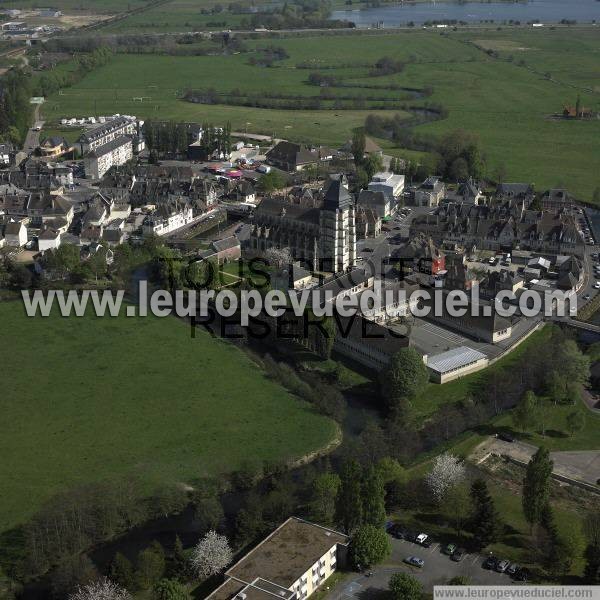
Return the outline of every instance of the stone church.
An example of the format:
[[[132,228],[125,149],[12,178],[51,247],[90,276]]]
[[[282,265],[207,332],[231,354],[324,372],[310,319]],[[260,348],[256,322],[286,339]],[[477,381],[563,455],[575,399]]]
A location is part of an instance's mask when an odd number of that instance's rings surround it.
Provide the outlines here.
[[[315,193],[307,191],[300,194],[291,194],[286,197],[272,197],[264,198],[254,215],[254,222],[250,237],[251,252],[260,253],[270,248],[289,248],[293,259],[302,261],[304,267],[311,267],[313,271],[342,272],[354,266],[356,258],[356,240],[355,201],[348,189],[347,181],[344,175],[332,175],[321,191]]]

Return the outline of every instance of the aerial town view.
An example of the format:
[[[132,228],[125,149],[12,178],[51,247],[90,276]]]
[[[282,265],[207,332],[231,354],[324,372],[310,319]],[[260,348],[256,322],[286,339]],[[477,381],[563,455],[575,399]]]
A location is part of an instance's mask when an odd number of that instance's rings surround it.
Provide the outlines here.
[[[600,0],[50,0],[0,0],[0,600],[600,600]]]

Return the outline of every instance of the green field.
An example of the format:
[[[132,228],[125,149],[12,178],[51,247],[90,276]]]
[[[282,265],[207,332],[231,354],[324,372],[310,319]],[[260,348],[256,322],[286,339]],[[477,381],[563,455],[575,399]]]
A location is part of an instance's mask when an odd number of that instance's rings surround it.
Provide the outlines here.
[[[443,105],[450,111],[447,119],[418,126],[415,131],[437,135],[459,128],[478,133],[491,177],[499,165],[506,166],[509,179],[534,183],[540,189],[563,184],[584,200],[590,200],[598,184],[597,167],[600,150],[600,121],[567,121],[550,118],[567,103],[574,104],[579,92],[583,105],[600,111],[600,93],[595,91],[600,85],[600,38],[593,29],[532,31],[516,28],[502,31],[472,30],[444,34],[420,31],[375,35],[334,35],[245,42],[249,48],[263,47],[268,43],[283,47],[290,57],[269,68],[248,64],[254,53],[194,57],[117,55],[110,64],[97,70],[76,85],[49,98],[43,109],[45,119],[92,114],[132,113],[145,118],[165,118],[232,123],[233,128],[269,134],[290,139],[335,144],[344,142],[369,113],[382,111],[332,109],[318,111],[250,108],[234,106],[189,104],[179,99],[185,89],[215,88],[217,92],[266,93],[272,92],[318,97],[320,89],[307,83],[311,69],[297,69],[299,63],[333,67],[322,71],[343,79],[346,87],[331,91],[363,97],[369,94],[401,101],[402,91],[381,89],[366,90],[351,84],[399,85],[416,88],[433,87],[433,96],[407,102],[411,105],[422,105],[427,101]],[[384,55],[408,62],[404,72],[387,77],[368,77],[369,66]],[[386,142],[388,153],[402,155],[403,149]],[[483,48],[496,48],[499,58],[488,55]],[[383,111],[390,115],[400,111]],[[542,74],[550,73],[552,81]]]
[[[204,0],[200,2],[196,0],[173,0],[167,3],[151,8],[146,11],[136,14],[110,25],[103,30],[117,33],[130,32],[139,32],[152,33],[169,31],[173,32],[182,31],[196,31],[209,28],[218,29],[217,23],[226,23],[227,27],[235,28],[239,26],[243,18],[248,18],[249,15],[230,13],[225,5],[224,11],[211,14],[203,14],[202,10],[208,9],[221,4],[218,0]]]
[[[6,375],[0,400],[3,415],[0,424],[0,479],[2,486],[0,505],[0,531],[25,520],[53,494],[78,484],[121,476],[139,476],[150,490],[158,484],[181,482],[193,483],[200,476],[222,474],[236,469],[248,458],[279,460],[295,459],[328,445],[336,436],[336,425],[268,379],[240,350],[201,331],[192,340],[188,326],[171,318],[64,318],[58,317],[27,319],[20,302],[0,303],[1,361]]]
[[[73,12],[83,12],[91,14],[109,14],[118,13],[146,6],[151,0],[54,0],[50,4],[42,2],[44,0],[4,0],[2,4],[3,8],[11,8],[30,9],[51,6],[62,11]]]

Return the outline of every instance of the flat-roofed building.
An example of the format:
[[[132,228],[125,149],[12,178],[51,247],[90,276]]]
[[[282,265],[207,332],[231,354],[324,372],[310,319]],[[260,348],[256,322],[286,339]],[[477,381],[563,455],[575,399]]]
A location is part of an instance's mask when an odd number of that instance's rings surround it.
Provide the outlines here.
[[[225,572],[226,581],[209,596],[206,600],[268,600],[276,597],[285,600],[302,600],[311,596],[336,569],[339,564],[345,561],[349,537],[334,530],[323,527],[295,517],[290,517],[262,542]]]
[[[487,367],[489,361],[487,356],[481,352],[466,346],[461,346],[427,358],[427,365],[432,381],[442,384]]]
[[[121,136],[101,146],[97,147],[86,155],[84,162],[85,166],[86,177],[94,179],[101,179],[111,167],[123,165],[133,158],[133,149],[131,137]]]

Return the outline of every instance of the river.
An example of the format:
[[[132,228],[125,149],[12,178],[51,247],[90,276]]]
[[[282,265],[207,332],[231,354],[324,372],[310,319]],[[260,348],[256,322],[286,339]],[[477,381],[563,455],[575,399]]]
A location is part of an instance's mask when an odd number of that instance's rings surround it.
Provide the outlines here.
[[[522,2],[427,2],[405,3],[389,6],[359,10],[344,10],[332,11],[331,19],[353,21],[360,29],[383,23],[384,28],[402,26],[410,22],[421,24],[426,22],[461,21],[472,24],[492,20],[498,23],[511,20],[523,23],[538,21],[542,23],[557,23],[564,19],[574,20],[581,23],[600,22],[600,0],[531,0]]]

